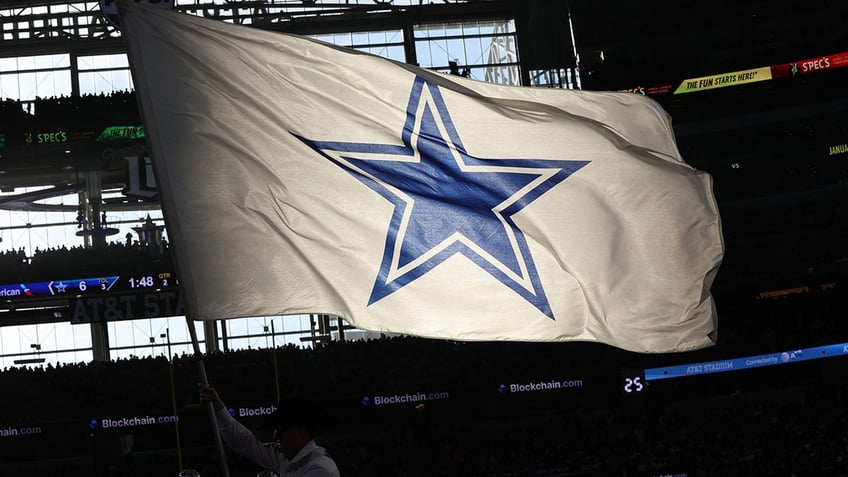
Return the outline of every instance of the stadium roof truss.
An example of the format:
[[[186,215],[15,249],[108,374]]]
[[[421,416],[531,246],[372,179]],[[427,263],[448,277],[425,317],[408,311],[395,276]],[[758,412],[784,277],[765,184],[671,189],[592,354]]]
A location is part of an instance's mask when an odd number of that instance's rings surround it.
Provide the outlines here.
[[[503,11],[506,2],[499,0],[454,0],[446,5],[429,5],[429,0],[297,0],[233,1],[177,0],[175,8],[190,14],[263,28],[302,33],[306,30],[316,33],[331,31],[353,31],[379,28],[381,22],[387,21],[397,24],[405,22],[411,10],[419,14],[455,17],[464,13],[479,17],[492,8]],[[15,55],[67,51],[69,44],[64,40],[99,40],[120,38],[120,32],[104,17],[99,1],[44,0],[37,2],[8,0],[0,2],[0,30],[5,52]],[[114,42],[113,49],[123,49],[123,42]],[[101,40],[97,46],[105,46]],[[109,4],[114,0],[103,0]]]
[[[236,1],[178,0],[175,8],[186,13],[270,30],[325,37],[349,35],[351,47],[368,51],[394,49],[396,59],[440,70],[448,70],[448,59],[455,59],[456,52],[440,52],[438,57],[418,58],[418,51],[426,42],[453,43],[469,38],[479,44],[488,44],[488,51],[470,53],[462,50],[459,54],[477,79],[521,84],[521,70],[517,48],[516,3],[505,0],[471,0],[432,4],[427,0],[300,0]],[[54,72],[70,79],[70,90],[56,90],[55,94],[83,94],[80,77],[127,67],[113,64],[104,70],[92,70],[92,59],[101,55],[124,55],[125,47],[119,30],[107,20],[97,1],[43,0],[39,2],[0,0],[0,37],[3,47],[0,56],[0,77],[21,74],[30,76]],[[124,174],[113,167],[102,168],[103,157],[98,144],[75,145],[72,156],[64,146],[12,149],[9,143],[3,152],[4,167],[0,168],[4,190],[20,187],[77,185],[82,171],[100,167],[104,174]],[[20,201],[5,197],[0,203],[0,208],[22,209]],[[23,210],[36,210],[43,206],[30,203],[24,205]],[[384,33],[384,40],[371,44],[379,35]],[[367,44],[357,44],[356,38],[366,38]],[[28,91],[48,98],[50,93]],[[490,31],[481,28],[486,23]]]

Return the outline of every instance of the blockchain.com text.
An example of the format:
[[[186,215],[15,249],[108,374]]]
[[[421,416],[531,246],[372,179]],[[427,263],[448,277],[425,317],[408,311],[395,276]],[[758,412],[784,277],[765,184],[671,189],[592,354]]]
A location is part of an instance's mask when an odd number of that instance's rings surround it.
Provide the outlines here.
[[[366,396],[362,401],[363,405],[385,405],[411,403],[419,403],[428,401],[445,400],[450,398],[449,392],[439,392],[423,393],[419,392],[413,393],[401,393],[389,395],[375,395],[371,397]]]
[[[538,381],[533,382],[517,383],[512,383],[507,386],[510,393],[543,391],[570,388],[578,388],[583,387],[584,383],[582,379],[568,379],[564,380]],[[502,388],[507,387],[502,385]]]

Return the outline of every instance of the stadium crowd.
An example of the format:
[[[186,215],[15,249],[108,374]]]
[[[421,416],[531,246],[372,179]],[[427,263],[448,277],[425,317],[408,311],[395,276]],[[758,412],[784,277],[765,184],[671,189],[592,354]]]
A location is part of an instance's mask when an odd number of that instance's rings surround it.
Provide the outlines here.
[[[44,249],[36,248],[30,257],[23,249],[0,252],[0,284],[114,275],[116,271],[126,271],[131,270],[135,273],[156,272],[163,270],[173,270],[170,255],[170,250],[166,241],[160,246],[151,247],[147,244],[136,241],[130,244],[123,242],[111,242],[100,248],[88,248],[81,246],[65,246],[51,247]]]
[[[116,91],[109,94],[98,94],[70,95],[29,100],[0,99],[0,133],[4,134],[6,146],[20,146],[38,142],[30,139],[39,133],[58,132],[92,132],[96,135],[88,139],[94,139],[105,127],[137,125],[141,123],[134,92],[130,91]]]
[[[848,475],[848,407],[846,401],[848,363],[844,357],[713,375],[653,382],[642,397],[621,393],[619,374],[622,369],[735,357],[848,339],[840,320],[848,311],[844,297],[830,290],[724,307],[722,337],[716,347],[676,356],[639,355],[591,343],[473,343],[400,337],[344,342],[335,341],[313,348],[290,346],[274,349],[251,349],[206,355],[205,364],[211,381],[235,409],[259,409],[276,401],[275,386],[283,395],[308,394],[336,414],[341,423],[320,436],[346,476],[639,476],[675,474],[693,476],[833,476]],[[90,426],[91,420],[178,415],[184,466],[196,468],[205,476],[219,475],[209,427],[197,396],[198,368],[193,356],[173,356],[173,402],[168,360],[162,356],[36,368],[7,368],[0,373],[0,409],[4,409],[0,429],[40,425],[43,435],[1,438],[0,453],[6,476],[44,474],[73,476],[82,475],[134,476],[177,475],[173,424],[119,427]],[[579,387],[532,392],[498,392],[498,383],[548,382],[555,379],[581,382]],[[254,475],[261,470],[234,454],[227,454],[232,475]],[[376,406],[375,396],[421,396],[432,398]],[[259,423],[260,416],[238,417],[251,427]]]

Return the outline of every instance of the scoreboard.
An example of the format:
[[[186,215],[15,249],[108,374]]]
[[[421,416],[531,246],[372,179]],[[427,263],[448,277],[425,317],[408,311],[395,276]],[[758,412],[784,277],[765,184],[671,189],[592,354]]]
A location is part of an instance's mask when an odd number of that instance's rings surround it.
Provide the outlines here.
[[[69,298],[94,295],[105,295],[129,292],[150,291],[178,286],[179,282],[174,272],[168,271],[157,271],[159,272],[134,275],[112,275],[83,278],[58,278],[51,280],[31,282],[23,282],[0,285],[0,299],[7,302],[35,298]]]
[[[163,269],[154,272],[120,275],[108,275],[80,278],[58,278],[51,280],[13,283],[0,285],[0,307],[5,307],[9,310],[26,310],[30,313],[44,312],[55,318],[77,323],[126,320],[185,315],[179,287],[179,281],[174,272]],[[0,318],[13,317],[11,313]]]

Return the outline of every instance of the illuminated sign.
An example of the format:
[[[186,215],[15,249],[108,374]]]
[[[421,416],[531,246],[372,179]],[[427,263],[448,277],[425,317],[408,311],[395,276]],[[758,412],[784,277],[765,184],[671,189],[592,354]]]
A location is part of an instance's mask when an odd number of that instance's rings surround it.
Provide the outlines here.
[[[844,154],[848,153],[848,143],[844,144],[840,144],[834,145],[829,146],[829,154],[827,154],[831,156],[833,155]]]
[[[0,437],[10,437],[29,436],[42,434],[42,428],[39,426],[30,426],[26,427],[8,427],[4,429],[0,427]]]
[[[16,298],[72,297],[87,295],[94,295],[99,296],[128,291],[148,291],[177,286],[180,284],[174,273],[167,271],[154,272],[129,276],[106,276],[86,278],[76,278],[35,282],[25,282],[9,284],[0,284],[0,297],[9,299]]]
[[[40,131],[28,131],[20,135],[15,135],[8,138],[9,144],[24,144],[28,145],[51,144],[59,144],[94,140],[98,141],[143,139],[145,135],[143,125],[133,126],[109,126],[98,134],[97,130],[84,130],[80,131],[68,130]],[[6,134],[0,132],[0,149],[5,148],[7,141]]]
[[[848,52],[839,53],[801,60],[783,64],[773,65],[770,68],[774,78],[793,76],[818,72],[826,70],[848,66]]]
[[[98,293],[109,292],[118,280],[119,276],[108,276],[106,277],[84,278],[21,283],[0,285],[0,297],[48,297],[66,295],[73,295],[89,293]]]
[[[624,371],[622,374],[620,387],[624,395],[639,395],[644,393],[647,389],[647,387],[644,374],[640,371]]]
[[[507,392],[513,393],[522,392],[529,392],[555,390],[569,388],[583,387],[583,379],[568,379],[566,380],[538,381],[532,382],[504,384],[499,385],[498,390],[499,393],[503,394]]]
[[[111,126],[104,129],[96,139],[97,141],[129,139],[139,139],[145,137],[144,128],[141,124],[136,126]]]
[[[450,398],[450,393],[446,391],[441,392],[436,392],[428,393],[416,392],[412,394],[408,393],[403,393],[388,395],[366,395],[359,401],[364,407],[396,404],[421,403],[427,401],[446,400]]]
[[[114,419],[115,418],[91,419],[88,424],[89,429],[94,430],[98,428],[104,429],[147,426],[151,425],[175,423],[179,421],[179,417],[174,415],[167,415],[163,416],[148,416],[126,417]]]
[[[776,290],[765,291],[761,292],[757,295],[757,298],[777,298],[795,294],[807,293],[810,291],[810,287],[804,286],[803,287],[799,287]]]
[[[622,90],[618,90],[618,92],[633,93],[644,95],[647,95],[646,90],[645,88],[641,86],[631,88]]]
[[[64,131],[55,131],[51,132],[25,133],[24,138],[26,143],[30,144],[34,143],[38,144],[55,143],[63,143],[68,141],[68,134]]]
[[[765,291],[758,293],[757,297],[758,299],[771,298],[778,298],[794,294],[807,293],[812,289],[808,286]],[[818,287],[822,290],[835,289],[837,286],[836,282],[827,282],[818,284]]]
[[[733,72],[688,79],[684,80],[673,93],[677,94],[700,91],[735,85],[771,80],[771,79],[813,73],[848,66],[848,52],[838,53],[786,63]]]
[[[674,89],[674,86],[671,84],[664,84],[657,86],[638,86],[631,88],[623,90],[619,90],[619,92],[627,92],[639,94],[648,96],[668,93]]]
[[[90,140],[94,139],[97,135],[96,131],[78,131],[59,130],[55,131],[29,131],[19,135],[12,136],[8,138],[8,143],[17,145],[20,144],[32,145],[41,144],[58,144]],[[4,148],[7,142],[5,134],[0,133],[0,149]]]
[[[848,355],[848,342],[830,345],[792,350],[768,354],[715,361],[687,364],[660,368],[644,369],[645,380],[650,381],[689,376],[741,370],[769,366]]]
[[[683,80],[673,94],[687,93],[743,84],[765,81],[772,79],[770,66],[750,69]]]

